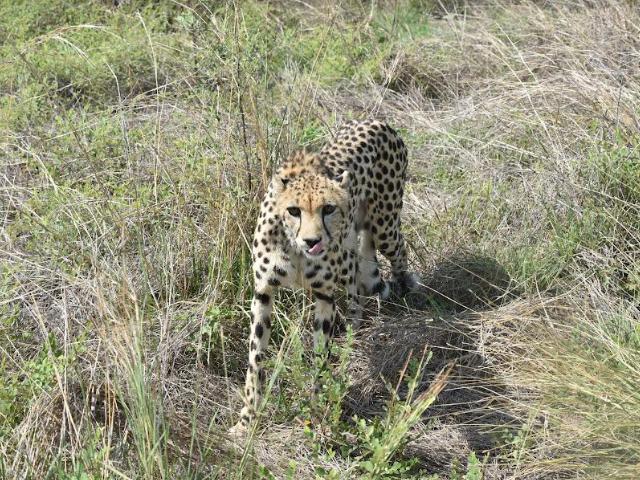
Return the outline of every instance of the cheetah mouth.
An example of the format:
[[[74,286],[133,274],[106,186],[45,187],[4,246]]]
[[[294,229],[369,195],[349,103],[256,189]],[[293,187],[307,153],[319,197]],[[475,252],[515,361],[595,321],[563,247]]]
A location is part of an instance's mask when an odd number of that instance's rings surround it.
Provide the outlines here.
[[[316,243],[313,247],[307,250],[307,254],[314,256],[320,255],[324,250],[324,245],[322,241]]]

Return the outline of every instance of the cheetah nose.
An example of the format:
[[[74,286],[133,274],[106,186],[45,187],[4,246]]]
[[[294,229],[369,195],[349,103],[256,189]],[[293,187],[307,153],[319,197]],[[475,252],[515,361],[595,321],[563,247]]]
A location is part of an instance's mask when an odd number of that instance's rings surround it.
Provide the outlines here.
[[[304,241],[307,245],[310,250],[312,248],[321,241],[321,238],[315,238],[313,239],[303,239]]]

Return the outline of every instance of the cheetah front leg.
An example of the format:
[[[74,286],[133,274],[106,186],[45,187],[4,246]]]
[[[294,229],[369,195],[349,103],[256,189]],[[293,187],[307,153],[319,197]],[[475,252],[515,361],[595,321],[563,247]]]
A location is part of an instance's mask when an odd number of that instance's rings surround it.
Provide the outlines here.
[[[253,420],[260,404],[265,376],[263,365],[266,350],[269,341],[271,329],[271,314],[274,289],[269,287],[264,287],[254,293],[251,306],[251,329],[249,341],[250,348],[249,353],[249,364],[246,376],[243,399],[244,405],[241,411],[239,422],[231,429],[230,434],[241,434],[246,431]]]
[[[362,300],[358,284],[358,267],[359,258],[357,252],[352,249],[345,250],[345,263],[341,271],[342,277],[342,281],[345,286],[347,294],[347,313],[346,318],[355,330],[360,326],[363,311]]]
[[[320,392],[321,386],[320,380],[322,374],[327,368],[327,362],[329,355],[330,338],[335,318],[336,310],[333,290],[313,290],[313,296],[315,301],[314,308],[313,328],[314,330],[313,334],[314,352],[316,361],[314,375],[314,396]]]
[[[368,296],[379,295],[380,299],[385,300],[389,297],[390,291],[389,285],[382,279],[377,258],[375,242],[371,231],[369,222],[365,222],[364,228],[360,233],[358,259],[358,282],[363,294]]]
[[[314,332],[313,336],[315,353],[326,358],[329,348],[330,335],[335,318],[335,303],[333,291],[322,291],[314,290],[313,294],[315,302],[314,309],[314,319],[313,324]]]

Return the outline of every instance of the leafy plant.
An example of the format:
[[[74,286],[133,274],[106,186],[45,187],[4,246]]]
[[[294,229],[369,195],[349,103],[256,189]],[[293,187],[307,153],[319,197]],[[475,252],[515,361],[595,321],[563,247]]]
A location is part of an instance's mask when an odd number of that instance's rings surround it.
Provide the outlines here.
[[[391,398],[387,404],[386,413],[383,419],[376,419],[369,421],[363,418],[354,418],[356,429],[355,433],[360,443],[361,452],[358,456],[358,465],[365,473],[368,478],[394,477],[404,474],[413,468],[415,461],[411,459],[407,460],[394,460],[394,456],[407,443],[409,430],[421,419],[423,414],[435,400],[446,384],[447,380],[453,369],[453,363],[444,369],[433,381],[428,390],[416,395],[416,390],[424,368],[432,353],[427,354],[425,350],[419,362],[412,364],[409,358],[400,377],[400,381],[404,378],[405,372],[409,369],[406,399],[401,400],[398,394],[398,388],[391,390]]]

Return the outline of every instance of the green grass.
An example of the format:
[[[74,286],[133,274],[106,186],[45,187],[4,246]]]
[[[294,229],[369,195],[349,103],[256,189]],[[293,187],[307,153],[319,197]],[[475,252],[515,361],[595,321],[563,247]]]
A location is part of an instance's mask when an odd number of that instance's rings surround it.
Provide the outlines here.
[[[94,2],[6,2],[0,5],[0,419],[0,477],[81,479],[114,478],[429,478],[433,479],[526,478],[638,478],[638,370],[640,279],[640,75],[632,62],[638,12],[620,1],[543,6],[538,2],[496,3],[408,1],[374,3],[222,2]],[[308,328],[309,301],[302,292],[282,293],[276,305],[269,362],[269,391],[258,427],[247,442],[234,442],[225,432],[237,420],[247,352],[248,315],[252,290],[249,247],[258,205],[275,165],[296,148],[320,149],[342,121],[370,116],[383,118],[400,131],[411,152],[403,225],[410,247],[411,266],[424,278],[419,291],[371,311],[365,328],[339,337],[318,398],[309,396],[316,373]]]

